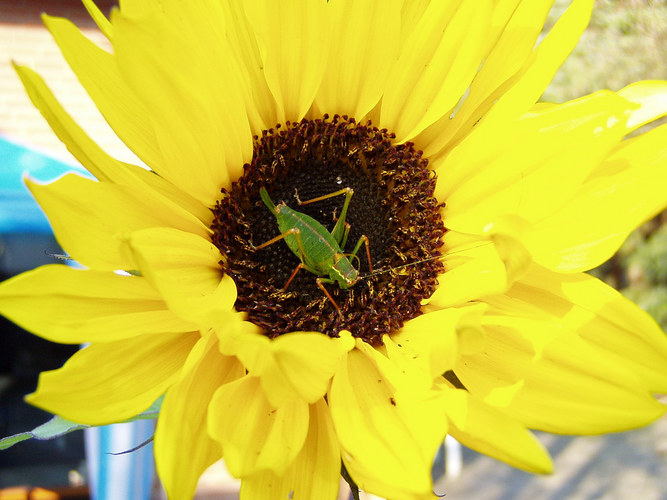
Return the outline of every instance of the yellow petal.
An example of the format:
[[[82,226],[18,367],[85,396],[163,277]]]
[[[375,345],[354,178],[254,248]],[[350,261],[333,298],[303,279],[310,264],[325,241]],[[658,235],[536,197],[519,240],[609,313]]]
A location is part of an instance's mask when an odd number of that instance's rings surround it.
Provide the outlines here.
[[[286,121],[297,122],[304,116],[312,104],[323,77],[329,53],[329,38],[330,6],[325,2],[305,0],[293,0],[282,2],[277,2],[270,0],[255,0],[244,2],[246,14],[253,28],[261,56],[266,80],[276,102],[278,123],[282,123]]]
[[[423,499],[433,498],[430,470],[434,454],[446,431],[446,420],[425,401],[414,397],[408,391],[396,392],[395,388],[374,362],[359,351],[355,350],[350,352],[333,380],[328,400],[334,424],[342,450],[343,460],[353,479],[364,490],[383,497]]]
[[[505,267],[506,279],[507,283],[512,283],[521,276],[532,263],[532,256],[519,238],[531,227],[522,217],[509,215],[510,216],[500,216],[486,226],[485,232],[489,234],[494,247]]]
[[[506,265],[493,242],[488,237],[482,238],[476,235],[469,235],[450,230],[445,235],[443,239],[446,250],[443,260],[446,272],[438,277],[439,284],[438,288],[428,300],[428,304],[441,309],[465,304],[472,300],[476,300],[485,296],[501,293],[509,287],[510,283]],[[516,248],[516,256],[521,254],[520,248]]]
[[[483,58],[483,52],[486,47],[484,42],[490,21],[491,1],[479,1],[473,2],[431,2],[410,37],[406,41],[389,77],[390,83],[383,96],[381,115],[381,124],[396,133],[398,142],[410,139],[437,120],[450,113],[471,82]]]
[[[303,448],[292,464],[287,469],[283,476],[278,476],[269,470],[243,479],[240,494],[241,500],[250,499],[292,498],[293,500],[332,499],[336,497],[339,487],[340,455],[339,448],[328,407],[325,400],[321,399],[309,406],[309,429]]]
[[[483,319],[486,333],[484,350],[477,354],[462,356],[454,371],[468,390],[489,404],[501,407],[509,416],[518,420],[528,427],[558,433],[581,434],[594,434],[624,430],[644,425],[658,418],[666,410],[650,394],[639,378],[627,367],[619,364],[603,351],[592,346],[571,332],[547,318],[524,313],[517,307],[514,316],[509,313],[507,300],[499,298],[491,303],[502,302],[502,313],[487,314]]]
[[[316,104],[321,113],[347,115],[361,120],[380,100],[389,71],[393,63],[398,46],[400,27],[400,1],[377,0],[361,2],[350,0],[338,0],[331,3],[328,14],[331,18],[331,44],[335,49],[330,52],[321,86],[317,93]]]
[[[119,71],[127,79],[128,84],[148,109],[152,125],[164,162],[149,165],[159,174],[208,206],[213,206],[219,196],[220,188],[230,186],[232,181],[240,176],[243,164],[252,157],[252,139],[243,102],[240,75],[223,37],[224,19],[213,3],[209,3],[209,8],[196,15],[156,15],[138,22],[113,11],[114,49]],[[210,10],[218,13],[208,20],[201,18]],[[224,64],[210,64],[211,60],[224,61]]]
[[[530,472],[541,473],[548,473],[552,471],[552,465],[548,452],[528,429],[516,420],[508,416],[501,410],[486,404],[472,394],[464,390],[454,389],[444,384],[440,384],[441,395],[447,402],[453,405],[462,403],[459,398],[463,398],[465,407],[464,419],[460,422],[452,419],[449,433],[463,445],[502,461],[510,465]]]
[[[221,319],[211,318],[211,325],[218,336],[220,352],[225,355],[237,357],[244,365],[256,373],[261,373],[271,361],[271,341],[258,326],[246,321],[239,315],[232,322],[226,316]]]
[[[209,406],[208,423],[208,433],[222,445],[225,462],[231,474],[237,477],[245,477],[263,470],[270,470],[282,476],[301,450],[305,440],[309,424],[309,415],[308,406],[305,402],[296,400],[279,407],[272,406],[261,387],[259,379],[247,374],[245,377],[221,386],[215,393]]]
[[[479,123],[470,123],[473,133],[468,129],[462,129],[459,136],[476,136],[476,140],[483,140],[488,147],[505,140],[504,136],[497,133],[509,123],[529,110],[541,95],[562,63],[574,48],[589,21],[593,6],[593,0],[574,0],[537,48],[533,51],[521,70],[505,85],[497,99]],[[454,138],[454,143],[459,142]]]
[[[290,399],[299,398],[309,403],[313,403],[322,397],[329,388],[330,381],[337,369],[343,356],[354,347],[354,343],[349,335],[341,338],[332,338],[317,332],[295,332],[280,336],[269,343],[272,355],[269,363],[256,372],[252,371],[252,366],[246,365],[251,374],[261,376],[262,386],[272,404],[276,405]]]
[[[87,267],[108,270],[133,269],[133,264],[131,260],[121,255],[122,237],[131,231],[142,228],[154,226],[176,227],[198,234],[207,234],[207,230],[198,221],[194,222],[186,213],[175,207],[169,211],[165,205],[159,210],[145,204],[144,191],[140,189],[126,186],[116,186],[106,183],[96,182],[73,174],[69,174],[48,185],[42,185],[26,179],[28,187],[48,216],[57,239],[66,252],[74,259]]]
[[[219,251],[208,239],[189,233],[167,228],[156,228],[136,231],[130,235],[127,244],[140,272],[158,289],[171,309],[186,320],[201,323],[211,309],[231,310],[236,299],[236,288],[231,278],[222,272],[219,262],[222,258]]]
[[[495,148],[489,144],[473,152],[471,148],[481,146],[474,140],[460,144],[437,169],[439,175],[437,188],[438,198],[447,201],[444,216],[448,227],[462,232],[479,233],[498,215],[513,214],[531,222],[539,221],[562,206],[626,133],[625,119],[629,110],[636,106],[610,92],[600,92],[574,101],[531,113],[509,127],[504,123],[498,133],[505,136],[506,142]]]
[[[138,414],[146,409],[174,383],[191,349],[199,338],[199,333],[182,334],[160,334],[131,338],[107,343],[93,344],[75,353],[62,368],[41,373],[36,392],[25,397],[31,404],[75,422],[92,425],[102,425],[121,421]]]
[[[449,146],[453,142],[459,142],[462,136],[468,133],[479,120],[493,105],[513,81],[513,77],[521,71],[534,48],[537,37],[541,33],[546,16],[553,4],[553,0],[540,0],[526,1],[511,0],[503,2],[496,2],[488,33],[484,37],[490,49],[460,106],[453,114],[444,116],[418,136],[414,141],[421,145],[426,156],[435,158],[438,153]]]
[[[176,67],[186,66],[188,70],[181,81],[184,85],[182,92],[194,91],[194,98],[199,105],[201,97],[204,109],[208,114],[206,123],[214,127],[208,137],[216,143],[224,136],[224,149],[229,177],[233,181],[243,173],[243,163],[252,161],[252,136],[249,132],[249,117],[257,113],[258,102],[243,98],[248,95],[247,82],[243,78],[243,65],[254,61],[243,61],[247,47],[242,48],[243,55],[234,52],[240,47],[234,43],[232,32],[244,27],[231,25],[236,21],[229,16],[229,9],[224,2],[212,2],[208,0],[193,0],[186,3],[179,0],[160,0],[158,7],[161,19],[157,24],[173,37],[170,48],[171,63]],[[211,165],[212,176],[219,175],[220,165]],[[216,144],[206,144],[213,150]],[[169,75],[173,73],[170,68],[166,68]],[[259,94],[251,93],[256,100]],[[197,134],[204,135],[201,130],[197,130]],[[217,64],[210,63],[218,60]],[[258,86],[253,86],[256,91]]]
[[[240,489],[239,496],[239,500],[253,500],[274,498],[278,499],[285,498],[289,499],[294,498],[293,493],[292,474],[291,476],[289,467],[285,474],[281,476],[277,475],[269,470],[259,472],[247,477],[243,478]]]
[[[125,144],[148,165],[159,165],[162,157],[150,119],[150,112],[127,85],[117,67],[113,55],[100,48],[83,35],[76,26],[66,19],[44,15],[43,20],[62,52],[67,62],[106,120]]]
[[[640,81],[627,86],[619,91],[618,94],[629,101],[642,105],[639,109],[633,112],[628,122],[629,131],[633,130],[645,124],[653,121],[667,114],[667,81]]]
[[[51,341],[63,343],[108,342],[145,334],[186,332],[196,330],[196,325],[183,321],[166,308],[164,301],[145,279],[135,276],[123,276],[110,272],[76,270],[65,265],[49,265],[22,274],[4,282],[0,287],[0,313],[27,330]]]
[[[81,0],[89,14],[96,24],[100,30],[108,39],[112,39],[112,30],[111,25],[108,20],[101,11],[95,4],[92,0]]]
[[[117,161],[108,155],[86,135],[57,101],[42,79],[35,73],[27,68],[15,65],[16,70],[24,85],[32,102],[40,111],[58,137],[81,164],[98,179],[134,188],[141,186],[143,188],[142,198],[157,211],[161,211],[163,206],[169,211],[184,210],[189,211],[182,217],[197,218],[208,228],[212,219],[212,213],[208,208],[159,176],[142,168]]]
[[[434,379],[453,367],[458,353],[457,333],[459,328],[463,328],[467,322],[476,323],[486,307],[480,303],[469,307],[455,308],[448,308],[427,313],[412,320],[406,322],[398,333],[391,336],[391,342],[386,342],[388,356],[396,365],[407,364],[417,364],[423,372],[429,375],[429,387]]]
[[[156,464],[158,472],[169,498],[192,498],[199,477],[206,468],[222,457],[222,451],[219,443],[208,436],[206,423],[209,402],[218,387],[230,381],[240,378],[244,373],[243,367],[236,359],[219,355],[216,336],[208,335],[199,340],[192,350],[183,367],[179,379],[167,392],[161,408],[155,436],[155,450]]]
[[[314,404],[310,405],[309,426],[308,434],[302,450],[292,466],[294,478],[294,500],[307,500],[313,498],[333,498],[338,491],[339,487],[340,450],[329,409],[324,399],[320,399]]]
[[[122,10],[124,15],[134,19],[141,19],[155,14],[161,10],[164,10],[166,2],[162,0],[123,0]]]
[[[251,375],[261,378],[261,384],[271,404],[277,406],[296,399],[312,403],[319,399],[327,392],[331,378],[339,365],[341,358],[355,346],[349,333],[342,332],[340,338],[332,338],[317,332],[292,332],[270,340],[261,332],[246,328],[237,330],[226,328],[227,322],[216,328],[220,339],[220,349],[223,354],[237,356]]]
[[[662,330],[648,314],[608,285],[586,274],[562,275],[534,265],[508,293],[513,299],[513,307],[521,307],[535,315],[542,315],[548,320],[576,333],[584,340],[615,360],[618,366],[626,367],[639,376],[649,391],[659,393],[667,393],[667,338]]]
[[[525,242],[537,262],[545,267],[563,272],[574,272],[587,270],[597,266],[612,256],[632,230],[667,207],[667,197],[664,187],[667,183],[667,157],[664,146],[667,142],[667,125],[663,125],[631,140],[626,141],[599,166],[593,177],[582,186],[573,198],[561,209],[538,224],[535,230]]]
[[[236,61],[243,80],[243,89],[245,105],[252,134],[261,136],[262,131],[274,127],[279,122],[277,108],[278,106],[265,79],[261,53],[253,31],[253,25],[246,15],[244,5],[247,0],[232,0],[227,2],[222,2],[222,7],[225,11],[224,17],[227,21],[227,35],[231,48],[231,52]]]

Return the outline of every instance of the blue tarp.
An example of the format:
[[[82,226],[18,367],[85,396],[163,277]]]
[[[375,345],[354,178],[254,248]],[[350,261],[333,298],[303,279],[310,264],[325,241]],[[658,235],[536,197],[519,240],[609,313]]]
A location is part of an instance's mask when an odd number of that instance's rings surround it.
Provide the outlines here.
[[[16,257],[35,257],[30,254],[31,241],[40,235],[49,236],[52,232],[49,222],[22,180],[26,176],[41,182],[49,182],[73,171],[88,176],[87,172],[77,165],[60,161],[0,136],[0,235],[4,240],[20,241],[12,253],[5,249],[5,261],[8,254],[13,254],[12,263]],[[91,498],[95,500],[131,499],[136,500],[148,500],[151,494],[153,479],[153,458],[152,443],[131,453],[116,456],[110,453],[129,450],[150,438],[154,432],[154,421],[137,421],[130,424],[113,425],[87,430],[88,465],[91,482]],[[22,263],[18,266],[20,271],[33,267],[39,263],[33,258],[29,266]],[[43,247],[38,246],[38,256],[44,257]],[[54,258],[48,257],[47,263],[53,263]]]
[[[87,175],[91,175],[74,163],[66,163],[0,136],[0,234],[23,233],[34,233],[47,234],[52,232],[47,219],[24,184],[23,177],[27,175],[36,180],[43,182],[51,181],[61,176],[67,172],[74,171]]]

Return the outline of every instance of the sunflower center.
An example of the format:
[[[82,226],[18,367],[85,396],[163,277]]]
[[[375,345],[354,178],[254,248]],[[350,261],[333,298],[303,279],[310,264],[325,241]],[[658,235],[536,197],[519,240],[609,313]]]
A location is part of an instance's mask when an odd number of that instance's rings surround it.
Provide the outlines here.
[[[244,165],[244,175],[234,183],[229,191],[223,189],[221,198],[214,209],[213,241],[225,257],[220,266],[236,282],[238,294],[235,309],[248,313],[248,320],[262,327],[270,338],[291,331],[318,331],[334,337],[344,329],[374,345],[381,344],[382,334],[396,332],[405,321],[419,315],[422,300],[431,296],[437,284],[437,275],[445,270],[438,256],[445,229],[439,213],[441,206],[433,196],[435,179],[426,159],[409,143],[394,145],[392,134],[368,124],[358,124],[351,118],[325,115],[323,119],[301,121],[263,131],[261,138],[256,136],[252,163]],[[284,219],[283,232],[308,216],[318,223],[300,231],[300,240],[311,270],[303,268],[292,276],[300,261],[301,249],[291,250],[287,241],[296,241],[292,235],[258,249],[264,243],[280,235],[277,217],[261,199],[260,188],[265,188],[272,202],[279,207],[283,204],[293,210],[296,218]],[[327,196],[347,188],[352,190],[345,220],[350,225],[345,245],[340,234],[334,234],[335,245],[327,244],[323,232],[331,233],[341,217],[348,190],[337,195]],[[349,281],[342,284],[333,278],[344,273]],[[356,257],[350,255],[360,242]],[[366,249],[364,236],[368,239],[368,253]]]

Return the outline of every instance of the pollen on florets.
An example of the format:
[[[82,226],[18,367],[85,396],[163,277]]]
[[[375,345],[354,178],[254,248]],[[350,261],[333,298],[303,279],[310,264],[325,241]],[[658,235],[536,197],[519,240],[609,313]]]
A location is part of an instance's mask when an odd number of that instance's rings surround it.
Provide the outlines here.
[[[437,256],[445,230],[440,214],[441,206],[433,196],[435,179],[426,159],[411,143],[393,144],[394,136],[385,129],[379,130],[370,123],[358,124],[353,118],[326,115],[321,119],[279,125],[256,136],[252,163],[244,165],[244,174],[228,190],[222,190],[221,197],[214,210],[213,241],[225,257],[220,266],[235,280],[238,293],[235,309],[248,313],[248,320],[262,327],[270,338],[292,331],[317,331],[335,337],[342,328],[373,344],[379,344],[383,334],[397,331],[405,321],[419,315],[422,301],[433,293],[444,265],[437,258],[411,266],[404,265]],[[279,234],[276,220],[258,196],[261,187],[265,187],[276,204],[280,202],[314,218],[328,230],[332,231],[345,199],[341,195],[303,206],[297,200],[308,200],[348,187],[354,190],[346,219],[351,227],[344,252],[349,252],[362,235],[367,235],[374,273],[369,276],[368,260],[363,249],[353,261],[363,278],[346,291],[334,284],[326,284],[326,288],[340,308],[340,313],[316,285],[316,276],[304,269],[282,290],[300,261],[282,240],[259,250],[252,249]]]

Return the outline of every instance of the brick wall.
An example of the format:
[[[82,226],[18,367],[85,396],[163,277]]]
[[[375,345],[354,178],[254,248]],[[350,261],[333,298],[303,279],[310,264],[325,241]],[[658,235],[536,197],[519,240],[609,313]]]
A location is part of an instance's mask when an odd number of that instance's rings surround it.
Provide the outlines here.
[[[110,44],[93,23],[79,0],[0,0],[0,134],[10,139],[35,148],[63,160],[72,161],[71,155],[50,129],[46,122],[30,102],[11,64],[12,60],[36,70],[45,80],[58,99],[74,118],[101,147],[114,156],[125,161],[136,162],[135,157],[114,134],[99,113],[67,65],[51,36],[42,23],[40,17],[42,12],[52,15],[66,17],[79,26],[84,34],[100,46],[108,48]],[[115,2],[107,0],[95,0],[102,10],[107,15]]]

